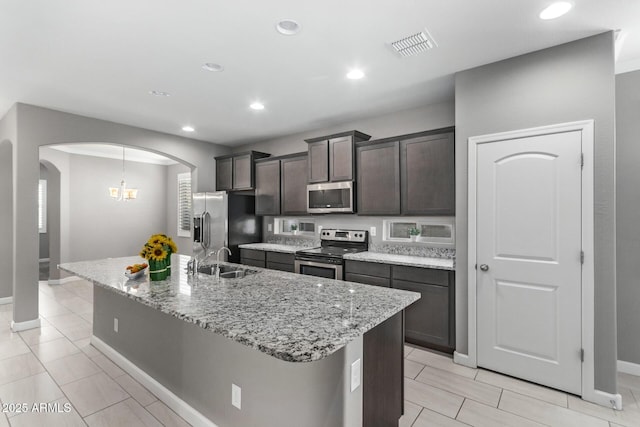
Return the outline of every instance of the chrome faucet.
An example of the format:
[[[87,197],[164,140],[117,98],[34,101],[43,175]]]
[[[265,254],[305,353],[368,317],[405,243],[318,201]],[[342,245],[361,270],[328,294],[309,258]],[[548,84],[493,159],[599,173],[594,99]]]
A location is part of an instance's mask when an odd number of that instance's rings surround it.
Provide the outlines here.
[[[202,259],[199,259],[197,254],[190,259],[187,264],[187,275],[198,275],[200,265],[204,263],[209,257],[213,255],[214,251],[207,253],[206,248],[203,253]]]
[[[232,253],[230,249],[226,247],[223,247],[219,249],[216,254],[216,268],[215,275],[216,279],[219,279],[220,277],[220,265],[219,256],[221,251],[226,250],[228,253],[230,257]]]

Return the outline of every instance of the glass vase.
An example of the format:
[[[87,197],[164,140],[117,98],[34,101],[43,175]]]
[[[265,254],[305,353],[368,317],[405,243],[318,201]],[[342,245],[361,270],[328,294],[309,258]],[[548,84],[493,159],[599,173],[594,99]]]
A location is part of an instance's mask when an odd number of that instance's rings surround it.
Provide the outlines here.
[[[152,260],[154,259],[149,260],[149,276],[151,281],[159,281],[166,280],[168,276],[167,262],[167,258],[161,260]]]

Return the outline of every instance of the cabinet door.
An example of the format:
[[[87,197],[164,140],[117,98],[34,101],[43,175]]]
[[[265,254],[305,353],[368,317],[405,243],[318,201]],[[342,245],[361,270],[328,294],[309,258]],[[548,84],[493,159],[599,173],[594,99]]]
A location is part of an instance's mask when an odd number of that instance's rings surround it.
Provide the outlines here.
[[[325,141],[319,141],[308,143],[308,183],[328,182],[329,178],[328,158],[329,160],[328,149],[329,143],[326,139]]]
[[[357,179],[357,213],[363,215],[400,215],[400,178],[399,145],[398,141],[367,145],[361,145],[356,148]]]
[[[281,214],[286,215],[302,215],[307,214],[307,183],[305,179],[308,167],[307,156],[281,160]]]
[[[280,215],[280,160],[255,163],[256,180],[255,199],[256,209],[256,215]]]
[[[401,176],[402,213],[409,215],[453,215],[455,211],[455,171],[454,142],[453,133],[433,135],[400,141]]]
[[[233,187],[233,158],[222,159],[216,160],[216,191],[222,191],[231,190]]]
[[[354,154],[353,139],[351,136],[329,139],[329,181],[350,181],[354,179]]]
[[[449,287],[393,279],[392,284],[393,288],[417,292],[421,294],[422,298],[405,309],[405,337],[406,341],[427,347],[434,347],[446,351],[450,346]]]
[[[253,178],[253,160],[250,154],[234,157],[233,158],[233,189],[251,189],[254,187]]]

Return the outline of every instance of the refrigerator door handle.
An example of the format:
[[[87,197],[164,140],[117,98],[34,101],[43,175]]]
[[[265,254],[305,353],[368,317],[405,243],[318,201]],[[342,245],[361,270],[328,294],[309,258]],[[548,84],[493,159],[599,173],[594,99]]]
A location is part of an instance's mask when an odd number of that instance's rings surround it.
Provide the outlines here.
[[[206,210],[203,214],[203,227],[204,235],[202,241],[203,241],[203,245],[207,250],[210,246],[211,240],[210,232],[211,234],[211,222],[210,215]]]

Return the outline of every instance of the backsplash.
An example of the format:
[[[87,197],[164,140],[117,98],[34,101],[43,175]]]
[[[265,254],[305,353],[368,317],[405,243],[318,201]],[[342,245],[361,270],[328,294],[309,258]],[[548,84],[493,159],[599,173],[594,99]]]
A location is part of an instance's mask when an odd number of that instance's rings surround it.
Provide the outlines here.
[[[315,238],[303,236],[290,236],[268,235],[266,239],[265,243],[275,244],[279,244],[293,246],[298,246],[306,248],[316,247],[320,246],[320,240]]]
[[[455,259],[455,249],[443,248],[436,248],[432,247],[400,244],[380,244],[370,243],[369,251],[373,252],[384,253],[399,255],[407,255],[434,258],[438,258]]]

